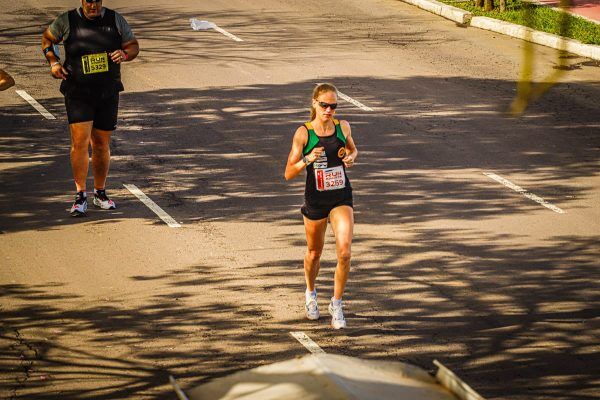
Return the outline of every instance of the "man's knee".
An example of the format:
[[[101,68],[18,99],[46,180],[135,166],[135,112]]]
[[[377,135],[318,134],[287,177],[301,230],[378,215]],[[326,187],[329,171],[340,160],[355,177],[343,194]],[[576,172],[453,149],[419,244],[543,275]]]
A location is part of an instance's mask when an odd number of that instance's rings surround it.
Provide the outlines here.
[[[94,153],[104,153],[109,151],[110,147],[109,142],[100,140],[101,141],[96,140],[92,140],[92,149]]]
[[[71,140],[71,150],[77,152],[87,152],[89,147],[89,141],[85,139],[75,139]]]
[[[93,133],[91,138],[91,142],[92,148],[94,152],[106,152],[110,150],[110,136],[108,135],[101,135],[94,133]]]

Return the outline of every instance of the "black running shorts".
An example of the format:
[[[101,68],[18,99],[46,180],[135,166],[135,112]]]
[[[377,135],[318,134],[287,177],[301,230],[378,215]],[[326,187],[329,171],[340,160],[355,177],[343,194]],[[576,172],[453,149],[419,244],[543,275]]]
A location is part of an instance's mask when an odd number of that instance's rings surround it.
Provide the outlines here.
[[[342,206],[348,206],[353,208],[353,199],[350,197],[339,202],[331,206],[323,207],[317,207],[309,205],[306,202],[301,208],[301,213],[306,217],[311,220],[318,220],[322,219],[327,218],[332,210],[337,207]]]
[[[115,95],[103,98],[100,96],[92,96],[86,97],[65,95],[65,103],[67,114],[69,124],[81,122],[93,121],[93,127],[101,130],[112,131],[116,130],[119,98],[119,94],[117,92]]]

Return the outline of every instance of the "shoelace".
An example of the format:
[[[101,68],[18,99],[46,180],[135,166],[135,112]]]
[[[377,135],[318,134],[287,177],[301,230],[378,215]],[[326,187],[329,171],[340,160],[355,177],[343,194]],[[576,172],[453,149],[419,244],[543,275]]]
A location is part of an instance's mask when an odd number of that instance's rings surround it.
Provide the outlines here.
[[[342,306],[338,307],[332,307],[333,309],[333,318],[337,320],[343,320],[344,318],[343,313]]]

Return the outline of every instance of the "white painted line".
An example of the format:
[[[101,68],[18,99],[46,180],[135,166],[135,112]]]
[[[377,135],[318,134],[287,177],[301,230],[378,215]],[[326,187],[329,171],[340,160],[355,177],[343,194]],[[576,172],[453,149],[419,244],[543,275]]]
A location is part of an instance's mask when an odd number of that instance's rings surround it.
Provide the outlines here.
[[[554,205],[546,201],[542,198],[530,192],[511,182],[506,179],[501,177],[494,173],[484,172],[483,174],[494,180],[515,191],[532,200],[553,211],[562,214],[566,213],[565,211]]]
[[[234,40],[240,42],[244,41],[243,40],[223,29],[219,27],[214,23],[209,21],[199,20],[195,18],[191,18],[189,21],[193,30],[197,31],[200,30],[204,30],[213,29]]]
[[[178,228],[182,226],[178,223],[161,208],[147,196],[136,186],[132,184],[122,184],[127,189],[141,201],[164,221],[168,226],[174,228]]]
[[[373,109],[367,106],[345,94],[339,91],[338,90],[338,95],[343,99],[361,109],[365,111],[374,111]],[[319,85],[322,83],[317,83],[314,85]]]
[[[243,40],[225,30],[221,28],[216,25],[214,25],[214,29],[219,32],[228,37],[236,41],[240,42],[244,41]]]
[[[53,120],[56,119],[53,115],[49,112],[40,104],[24,90],[16,90],[16,93],[19,95],[38,111],[39,113],[47,119]]]
[[[323,354],[325,353],[323,349],[322,349],[311,339],[303,332],[290,332],[291,335],[297,340],[307,349],[312,353],[315,354]]]
[[[367,106],[341,92],[338,91],[339,96],[343,99],[347,101],[361,109],[365,111],[374,111],[373,109]]]

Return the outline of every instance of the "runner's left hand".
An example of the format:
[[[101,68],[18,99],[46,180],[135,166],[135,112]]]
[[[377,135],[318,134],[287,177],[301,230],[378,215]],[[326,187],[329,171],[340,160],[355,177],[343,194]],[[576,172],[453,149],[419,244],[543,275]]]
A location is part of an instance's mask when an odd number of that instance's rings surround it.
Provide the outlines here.
[[[119,64],[123,62],[127,59],[127,57],[123,50],[117,50],[109,54],[111,58],[111,59],[114,63]]]
[[[353,166],[354,164],[354,158],[350,155],[348,155],[342,159],[343,162],[346,168],[349,168]]]

